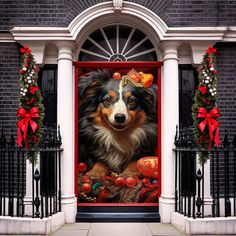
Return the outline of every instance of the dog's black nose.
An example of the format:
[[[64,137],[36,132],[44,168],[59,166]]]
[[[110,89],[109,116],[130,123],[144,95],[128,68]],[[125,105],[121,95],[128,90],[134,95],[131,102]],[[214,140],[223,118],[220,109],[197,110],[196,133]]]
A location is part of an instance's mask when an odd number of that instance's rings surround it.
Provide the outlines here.
[[[116,114],[115,117],[115,121],[118,123],[123,123],[124,122],[126,118],[124,114]]]

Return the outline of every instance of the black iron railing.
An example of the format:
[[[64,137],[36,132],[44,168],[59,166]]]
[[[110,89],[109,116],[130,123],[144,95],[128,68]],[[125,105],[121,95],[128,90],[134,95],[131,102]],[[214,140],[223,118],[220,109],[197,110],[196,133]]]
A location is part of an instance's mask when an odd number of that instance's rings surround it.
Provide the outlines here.
[[[61,145],[61,138],[59,129],[45,128],[45,133],[39,149],[27,149],[17,148],[13,135],[11,135],[10,141],[7,141],[4,134],[3,128],[0,137],[0,216],[15,216],[22,217],[27,216],[39,218],[47,217],[60,211],[61,211],[61,158],[60,154],[62,150],[60,147]],[[29,154],[33,152],[37,154],[37,161],[28,161]]]
[[[191,128],[177,128],[175,139],[175,199],[175,211],[180,213],[188,217],[199,218],[203,218],[207,216],[215,217],[224,216],[236,216],[236,134],[233,138],[232,142],[229,141],[227,131],[225,131],[225,135],[222,143],[220,147],[216,149],[206,150],[208,149],[200,149],[194,141]],[[203,155],[208,156],[210,164],[210,172],[208,176],[211,181],[205,181],[205,164],[199,161],[198,156]],[[208,189],[210,193],[211,202],[210,206],[212,211],[205,213],[206,201],[206,195],[205,190]],[[211,186],[207,186],[208,183]]]

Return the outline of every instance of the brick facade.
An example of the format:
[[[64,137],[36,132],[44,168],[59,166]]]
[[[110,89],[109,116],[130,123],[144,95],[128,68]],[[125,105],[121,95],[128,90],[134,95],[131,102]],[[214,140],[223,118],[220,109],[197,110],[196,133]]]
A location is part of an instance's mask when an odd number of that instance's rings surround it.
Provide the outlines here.
[[[230,139],[236,131],[236,109],[235,111],[236,105],[236,43],[219,43],[215,45],[218,49],[217,59],[218,79],[218,91],[219,99],[218,103],[221,115],[220,119],[221,127],[220,125],[221,137],[225,129],[227,129],[229,133]]]
[[[217,80],[218,88],[218,97],[219,95],[218,104],[221,115],[219,119],[220,125],[220,131],[221,143],[224,140],[225,130],[227,130],[230,143],[232,141],[234,134],[236,134],[236,82],[236,43],[218,43],[215,45],[218,49],[217,58],[218,82]],[[222,155],[219,158],[219,173],[218,173],[221,178],[219,179],[220,193],[222,196],[225,192],[225,170],[224,172],[226,157]],[[233,185],[234,165],[233,167],[234,160],[234,156],[230,154],[229,159],[229,188],[230,194],[233,194]],[[211,190],[212,192],[213,179],[211,179]],[[215,178],[215,192],[217,183]],[[216,168],[215,170],[215,177],[216,175]],[[211,176],[213,174],[211,170]],[[212,161],[211,166],[212,168]]]
[[[49,0],[51,1],[43,0],[24,0],[20,1],[8,0],[0,0],[0,30],[8,31],[15,26],[61,26],[63,27],[68,26],[71,21],[84,10],[99,3],[106,2],[108,0]],[[136,0],[129,0],[127,1],[137,3],[146,7],[156,13],[169,26],[230,26],[236,24],[235,12],[236,10],[236,1],[230,1],[226,0],[222,1],[214,0],[205,1],[189,0],[155,0],[150,1]]]
[[[59,27],[57,26],[63,27],[68,26],[71,21],[79,14],[86,9],[92,6],[101,2],[105,2],[107,0],[92,0],[88,1],[78,0],[25,0],[20,1],[8,0],[0,0],[0,16],[0,30],[8,31],[15,26],[34,26]]]
[[[16,115],[19,104],[19,66],[20,62],[17,44],[15,43],[0,43],[0,128],[3,127],[8,139],[12,128],[15,129],[12,131],[16,132],[16,125],[17,119]]]

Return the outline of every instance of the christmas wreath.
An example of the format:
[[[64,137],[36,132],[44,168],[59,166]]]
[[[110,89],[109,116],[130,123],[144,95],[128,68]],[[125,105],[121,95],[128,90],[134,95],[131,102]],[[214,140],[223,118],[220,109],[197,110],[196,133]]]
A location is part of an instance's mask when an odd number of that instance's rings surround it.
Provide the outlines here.
[[[216,62],[216,53],[217,49],[209,46],[204,55],[201,65],[198,70],[199,85],[194,97],[194,102],[192,106],[193,130],[194,137],[197,144],[200,149],[212,149],[213,146],[218,147],[220,143],[219,132],[219,123],[216,119],[221,115],[217,106],[217,72],[215,64]],[[206,161],[208,154],[200,156],[200,161]]]
[[[18,120],[17,126],[18,130],[17,144],[18,146],[29,150],[28,157],[31,161],[35,161],[37,157],[37,151],[29,151],[33,149],[38,149],[43,133],[43,127],[44,111],[43,98],[40,90],[37,83],[38,73],[38,68],[36,65],[36,63],[29,47],[25,46],[26,47],[20,48],[21,59],[20,76],[20,104],[17,112]]]

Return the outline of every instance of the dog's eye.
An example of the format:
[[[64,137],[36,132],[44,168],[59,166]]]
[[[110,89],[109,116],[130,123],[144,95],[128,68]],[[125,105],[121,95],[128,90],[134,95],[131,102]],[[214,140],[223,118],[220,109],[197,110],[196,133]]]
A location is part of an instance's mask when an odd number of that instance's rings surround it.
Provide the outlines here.
[[[130,98],[128,100],[128,105],[131,107],[135,107],[136,105],[136,101],[134,99]]]
[[[113,98],[110,97],[106,98],[103,102],[106,107],[107,107],[112,103],[112,99]]]
[[[112,99],[111,98],[107,98],[106,101],[107,103],[111,103]]]

